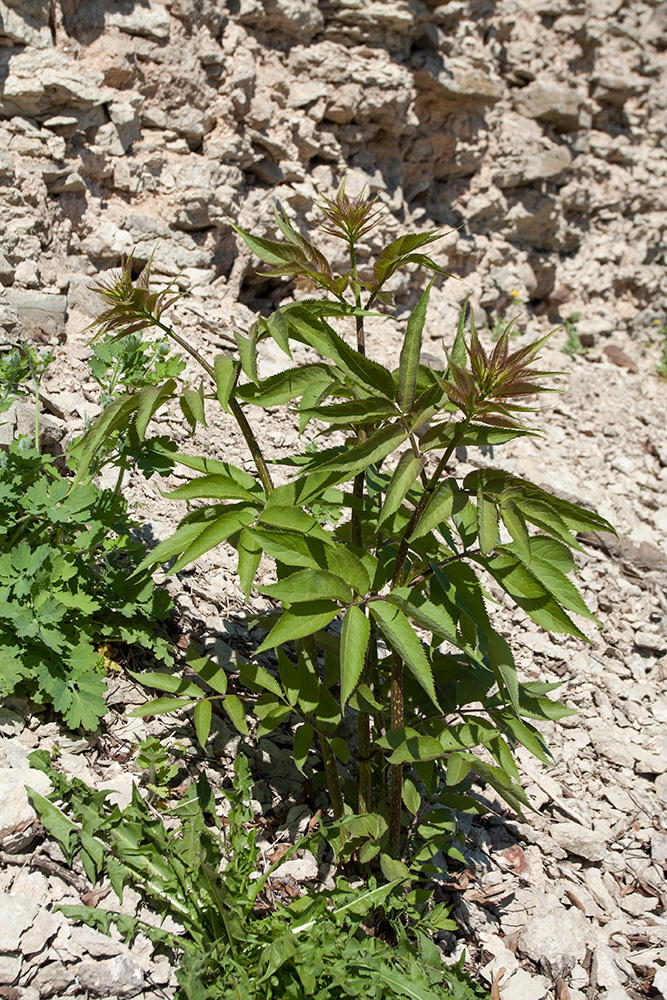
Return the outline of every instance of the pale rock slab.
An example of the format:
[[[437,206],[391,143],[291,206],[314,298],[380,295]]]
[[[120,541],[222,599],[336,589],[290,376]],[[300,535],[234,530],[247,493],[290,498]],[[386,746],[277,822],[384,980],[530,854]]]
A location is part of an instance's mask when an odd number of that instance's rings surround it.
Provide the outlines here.
[[[11,952],[18,951],[21,936],[33,923],[40,909],[39,904],[34,900],[26,897],[9,894],[2,897],[2,916],[0,920],[0,952]]]
[[[3,44],[11,44],[28,45],[36,49],[42,49],[51,47],[53,43],[49,22],[49,15],[53,0],[3,0],[0,4],[0,38]]]
[[[577,964],[584,960],[587,946],[591,937],[591,927],[582,913],[576,909],[565,910],[554,896],[543,896],[538,902],[534,912],[530,915],[519,936],[519,949],[534,961],[540,964],[545,971],[554,978],[564,976]]]
[[[4,954],[0,954],[0,984],[11,986],[17,979],[21,972],[22,962],[20,956]]]
[[[598,833],[593,830],[589,830],[577,823],[568,822],[566,823],[557,823],[550,827],[550,834],[559,845],[570,853],[576,854],[590,861],[602,861],[607,853],[604,838]]]
[[[316,33],[321,30],[324,24],[324,18],[316,0],[240,0],[237,18],[240,23],[260,27],[264,30],[275,31],[295,37],[300,41],[306,41]]]
[[[518,91],[513,101],[516,110],[526,116],[552,125],[562,132],[576,131],[579,127],[579,114],[583,100],[579,92],[556,82],[541,80],[537,80]]]
[[[3,759],[0,751],[0,844],[3,850],[13,853],[22,850],[30,844],[34,837],[32,826],[37,817],[35,812],[28,800],[25,788],[26,784],[42,795],[48,795],[51,790],[51,782],[43,772],[29,768],[26,758],[21,761],[10,763]]]
[[[100,105],[113,99],[116,94],[113,90],[104,86],[102,74],[90,69],[82,70],[59,49],[47,49],[39,50],[28,47],[24,51],[11,56],[8,61],[8,72],[0,99],[0,114],[7,117],[14,115],[38,116],[68,108],[82,108]]]
[[[543,1000],[547,995],[550,984],[549,980],[543,976],[533,974],[519,968],[505,985],[500,984],[500,992],[501,1000]]]
[[[170,16],[163,5],[151,2],[148,6],[144,5],[133,5],[132,11],[128,13],[110,10],[105,13],[105,24],[109,27],[115,27],[127,34],[152,39],[162,43],[169,38],[170,30]]]
[[[143,989],[144,981],[144,974],[128,955],[120,954],[111,958],[98,961],[83,960],[76,967],[76,974],[79,985],[94,995],[102,997],[111,995],[117,998],[129,998],[137,995]]]

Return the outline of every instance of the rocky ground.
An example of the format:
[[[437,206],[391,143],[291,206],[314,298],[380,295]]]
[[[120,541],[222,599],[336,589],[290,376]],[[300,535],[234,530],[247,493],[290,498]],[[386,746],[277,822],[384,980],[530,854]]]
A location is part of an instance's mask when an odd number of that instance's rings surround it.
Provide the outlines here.
[[[656,348],[617,339],[611,356],[592,349],[586,357],[569,358],[560,350],[566,335],[557,332],[543,358],[547,367],[565,369],[557,381],[564,395],[549,400],[540,416],[545,439],[519,439],[492,457],[472,449],[458,455],[457,474],[492,461],[598,509],[618,527],[619,536],[590,537],[587,555],[577,557],[582,591],[603,627],[589,630],[592,646],[542,633],[523,613],[501,605],[497,615],[514,648],[523,677],[562,682],[560,697],[580,714],[543,728],[556,762],[547,768],[520,749],[517,755],[535,811],[523,823],[480,787],[491,813],[470,828],[465,870],[445,878],[460,931],[447,942],[452,959],[465,949],[470,963],[490,984],[504,967],[499,989],[502,1000],[648,997],[666,994],[667,921],[664,917],[667,858],[667,632],[665,628],[667,573],[667,438],[663,416],[667,387],[655,372]],[[151,734],[186,746],[190,771],[202,763],[219,787],[240,748],[254,762],[256,811],[268,818],[266,856],[308,822],[311,814],[303,803],[303,779],[288,763],[291,739],[278,733],[254,746],[219,724],[204,760],[185,718],[177,724],[126,718],[122,712],[145,697],[123,676],[110,682],[109,710],[100,733],[91,739],[69,737],[19,703],[9,703],[0,713],[0,827],[2,834],[0,885],[5,894],[0,932],[0,977],[7,997],[89,996],[168,997],[173,983],[167,963],[154,963],[150,945],[141,935],[131,949],[92,930],[77,928],[51,909],[54,902],[79,902],[92,889],[83,876],[65,871],[58,848],[41,838],[22,790],[24,782],[42,791],[42,775],[28,769],[26,757],[34,749],[60,748],[59,765],[97,788],[113,788],[120,803],[128,801],[132,783],[142,776],[134,761],[138,742]],[[235,585],[232,551],[221,547],[169,582],[184,631],[223,661],[244,648],[243,601]],[[46,394],[54,409],[65,408],[72,415],[66,423],[51,415],[52,428],[75,433],[84,413],[94,411],[95,383],[80,380],[86,368],[71,361],[87,353],[81,337],[62,345]],[[131,481],[132,506],[157,538],[170,531],[183,511],[141,478]],[[187,445],[244,463],[243,446],[225,426],[214,426]],[[293,446],[296,430],[270,413],[258,432],[276,457]],[[291,863],[290,877],[313,886],[332,874],[309,857]],[[393,351],[392,320],[371,337],[390,360]],[[155,430],[178,435],[176,414],[156,423]],[[438,338],[425,345],[435,360],[442,346]],[[123,905],[131,911],[139,901],[130,892]],[[264,372],[274,363],[270,355],[263,360]]]
[[[183,329],[205,352],[232,346],[232,328],[247,329],[254,309],[266,310],[284,294],[277,282],[258,276],[225,219],[274,236],[270,207],[276,197],[307,226],[316,219],[317,192],[330,193],[346,173],[352,194],[366,184],[388,210],[371,250],[400,232],[445,226],[438,258],[455,276],[434,288],[425,353],[438,364],[463,297],[470,292],[480,327],[517,313],[519,333],[535,337],[575,313],[588,356],[564,356],[565,332],[557,332],[543,358],[566,393],[544,405],[545,439],[523,439],[499,450],[493,462],[595,508],[616,526],[620,536],[593,538],[578,562],[583,593],[602,624],[589,646],[543,634],[521,613],[500,605],[498,619],[518,651],[523,676],[562,681],[561,697],[580,714],[545,729],[556,763],[549,769],[518,752],[535,812],[523,823],[492,799],[488,818],[471,826],[466,870],[445,882],[461,930],[447,943],[452,958],[463,950],[489,983],[499,978],[501,1000],[667,997],[665,894],[667,859],[667,478],[666,385],[655,372],[664,340],[665,178],[667,4],[649,0],[517,0],[434,3],[288,0],[97,2],[0,0],[0,338],[7,347],[23,336],[58,346],[42,428],[49,443],[62,443],[99,412],[98,389],[89,377],[82,329],[98,309],[89,281],[132,249],[140,263],[155,249],[155,272],[191,291],[176,313]],[[18,702],[0,708],[0,996],[10,999],[70,996],[165,998],[173,994],[173,974],[141,935],[132,947],[68,922],[51,908],[56,901],[78,902],[91,890],[81,873],[69,874],[55,845],[41,839],[22,787],[46,788],[25,761],[32,749],[58,747],[63,769],[128,801],[139,740],[164,733],[164,723],[127,718],[122,712],[143,696],[123,677],[110,682],[109,713],[95,739],[69,737]],[[232,552],[222,547],[170,582],[183,629],[218,657],[231,657],[246,642]],[[254,764],[256,811],[271,817],[266,852],[308,822],[300,775],[287,767],[289,741],[278,736],[241,747]],[[159,540],[173,530],[183,508],[137,477],[128,484],[134,512]],[[248,458],[235,431],[224,425],[197,434],[188,446],[243,463]],[[298,440],[289,416],[270,412],[256,424],[266,451],[280,457]],[[221,725],[204,762],[213,783],[223,781],[241,744]],[[369,347],[382,361],[395,359],[397,341],[392,321],[376,321]],[[417,279],[407,274],[393,289],[403,314],[416,301]],[[172,736],[186,747],[189,768],[202,761],[186,718]],[[289,876],[312,884],[331,875],[303,857]],[[182,420],[175,411],[155,426],[183,442]],[[492,459],[472,450],[457,457],[461,474]],[[283,361],[269,351],[261,360],[261,375],[277,370]],[[2,434],[30,426],[19,406]]]

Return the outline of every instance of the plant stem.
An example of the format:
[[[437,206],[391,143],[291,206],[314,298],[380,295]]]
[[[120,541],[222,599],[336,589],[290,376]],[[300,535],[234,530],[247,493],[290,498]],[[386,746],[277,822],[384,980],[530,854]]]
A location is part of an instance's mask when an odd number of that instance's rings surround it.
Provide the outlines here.
[[[397,854],[400,842],[402,807],[402,786],[403,764],[392,764],[390,772],[389,842],[389,847],[393,854]],[[403,728],[404,724],[403,664],[401,657],[394,650],[391,661],[391,729]]]
[[[341,819],[344,814],[344,805],[340,778],[334,754],[328,739],[324,733],[318,729],[318,736],[327,780],[328,790],[331,802],[333,815],[335,820]],[[311,667],[316,673],[318,670],[318,662],[316,646],[313,635],[303,637],[302,644],[303,651],[310,662]]]
[[[370,714],[359,710],[357,717],[358,748],[360,757],[359,770],[359,787],[358,810],[359,814],[365,814],[372,811],[372,775]],[[367,646],[365,664],[361,679],[362,684],[370,685],[375,646],[374,636],[371,635]]]
[[[236,399],[230,397],[229,406],[232,413],[235,418],[252,456],[262,485],[267,496],[273,492],[274,487],[268,467],[258,442],[240,405]],[[157,320],[156,325],[166,332],[173,339],[188,353],[192,356],[208,375],[215,384],[215,372],[213,367],[200,355],[198,351],[174,330]]]
[[[128,467],[126,462],[123,456],[121,454],[120,459],[118,466],[118,474],[116,482],[114,489],[114,495],[118,496],[120,493],[124,474]]]
[[[342,818],[344,814],[344,807],[340,779],[334,754],[327,738],[323,733],[319,732],[318,734],[323,761],[327,778],[328,790],[331,802],[334,820],[338,820]]]
[[[393,580],[393,586],[402,585],[409,546],[409,538],[420,520],[445,468],[459,441],[463,432],[472,418],[468,416],[456,426],[451,441],[428,482],[404,532],[399,546]]]
[[[39,382],[35,382],[35,446],[39,455],[40,451],[39,422],[39,405],[40,401]]]
[[[358,275],[356,255],[356,251],[354,241],[350,238],[349,245],[349,250],[351,265],[351,273],[355,298],[355,304],[357,308],[361,309],[361,294],[358,282]],[[363,316],[356,316],[356,325],[357,349],[362,356],[366,355],[365,346],[365,334],[363,320]]]
[[[358,283],[358,275],[355,244],[352,238],[348,243],[351,266],[351,271],[356,307],[361,309],[361,295]],[[351,543],[362,549],[363,537],[360,512],[353,509],[351,515]],[[365,346],[365,334],[363,320],[363,316],[356,316],[356,330],[357,350],[363,357],[366,353]],[[353,487],[353,496],[359,500],[363,499],[365,480],[365,473],[361,472],[354,478]],[[366,429],[359,433],[360,442],[366,439]]]

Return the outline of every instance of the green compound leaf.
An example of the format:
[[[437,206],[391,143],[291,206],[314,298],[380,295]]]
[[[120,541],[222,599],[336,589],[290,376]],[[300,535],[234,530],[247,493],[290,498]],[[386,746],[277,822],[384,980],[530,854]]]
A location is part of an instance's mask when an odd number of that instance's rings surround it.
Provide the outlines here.
[[[246,598],[249,596],[262,555],[262,547],[252,535],[246,530],[242,528],[236,545],[238,553],[238,573],[240,586]]]
[[[496,504],[486,499],[479,491],[477,501],[477,515],[478,535],[482,554],[486,556],[496,545],[499,539],[498,522],[498,512]]]
[[[184,389],[180,401],[180,405],[183,413],[188,423],[193,431],[198,423],[207,426],[205,414],[203,387],[200,390]]]
[[[303,604],[295,604],[283,614],[256,652],[260,653],[284,643],[308,636],[329,624],[340,610],[338,605],[330,601],[319,600]]]
[[[229,401],[234,390],[240,369],[240,363],[227,355],[220,354],[214,357],[214,369],[216,388],[216,394],[218,401],[226,412],[230,413]]]
[[[459,446],[474,447],[489,447],[503,444],[515,438],[526,436],[536,436],[536,432],[529,431],[524,428],[512,428],[494,427],[471,423],[462,432],[460,422],[450,421],[436,423],[423,433],[420,438],[420,449],[424,452],[435,449],[446,448],[450,443],[455,432],[457,433],[457,442]]]
[[[234,499],[251,501],[256,498],[250,490],[240,483],[238,477],[230,471],[224,474],[213,474],[195,478],[167,494],[170,498],[186,500],[199,499],[208,499],[225,500]]]
[[[244,735],[249,735],[249,731],[246,718],[244,706],[240,699],[234,695],[227,695],[223,701],[223,707],[237,731]]]
[[[351,602],[354,598],[350,587],[339,577],[325,570],[319,569],[304,569],[281,579],[278,583],[258,588],[263,593],[284,603],[301,603],[327,598],[345,603]]]
[[[542,536],[531,536],[529,542],[530,552],[528,561],[516,542],[512,545],[504,548],[512,550],[563,607],[592,621],[598,621],[587,606],[576,586],[565,574],[570,568],[564,572],[560,565],[572,564],[571,554],[564,544],[555,539]]]
[[[422,344],[422,336],[429,300],[430,293],[434,279],[432,279],[407,321],[405,337],[400,357],[399,370],[399,382],[398,403],[404,413],[410,413],[414,404]]]
[[[312,725],[305,723],[296,729],[294,736],[293,748],[294,752],[294,762],[298,770],[304,774],[304,766],[311,748],[314,732]]]
[[[370,635],[370,624],[369,620],[360,607],[352,606],[347,609],[343,622],[340,647],[341,705],[343,709],[354,690],[364,669],[368,644]]]
[[[401,424],[391,424],[370,435],[367,440],[343,449],[333,448],[312,456],[307,462],[306,469],[308,473],[327,473],[326,486],[332,486],[352,478],[372,465],[377,464],[394,451],[407,438],[407,432]]]
[[[369,606],[370,613],[377,622],[380,629],[389,644],[399,655],[431,699],[436,708],[441,709],[434,686],[432,670],[422,644],[405,614],[392,604],[383,600],[372,602]]]
[[[342,425],[353,425],[364,424],[372,420],[387,419],[397,416],[396,406],[389,401],[381,399],[364,399],[335,404],[301,408],[299,413],[308,419],[315,418],[323,421],[333,426]]]
[[[426,461],[425,457],[421,455],[416,456],[412,451],[406,451],[401,456],[389,483],[383,504],[378,519],[378,528],[380,528],[384,521],[399,509],[405,498],[423,469]]]
[[[526,521],[518,506],[511,500],[504,501],[501,499],[499,507],[500,515],[505,526],[512,537],[517,553],[526,566],[529,567],[531,562],[531,547],[529,534]]]
[[[202,691],[199,686],[186,678],[180,677],[174,674],[166,674],[155,672],[149,672],[139,673],[131,672],[131,674],[142,686],[166,692],[172,694],[177,694],[183,697],[196,698],[201,697]]]
[[[185,707],[193,705],[193,697],[186,697],[184,698],[158,698],[134,709],[128,713],[128,717],[143,717],[163,714],[179,710]],[[202,696],[200,690],[198,696]]]
[[[528,615],[539,625],[551,632],[569,634],[588,642],[588,637],[576,626],[557,599],[539,579],[532,570],[527,569],[516,556],[502,554],[484,560],[478,559],[492,575],[499,584]]]
[[[334,366],[319,362],[288,369],[262,380],[256,385],[251,383],[237,387],[235,391],[236,398],[252,404],[265,407],[284,404],[302,396],[308,390],[316,388],[321,392],[333,384],[339,384],[335,378],[336,371]]]
[[[437,486],[411,536],[409,542],[414,541],[422,537],[455,514],[463,510],[468,502],[468,497],[459,487],[454,477],[445,480]]]
[[[395,387],[391,373],[383,366],[362,355],[343,340],[324,319],[313,316],[309,309],[297,304],[283,311],[291,330],[293,338],[306,343],[312,347],[321,355],[335,362],[342,373],[348,376],[367,391],[390,400],[395,399]]]
[[[201,747],[205,748],[206,743],[210,734],[212,715],[212,709],[211,702],[207,699],[203,699],[196,704],[194,712],[194,721],[197,738]]]

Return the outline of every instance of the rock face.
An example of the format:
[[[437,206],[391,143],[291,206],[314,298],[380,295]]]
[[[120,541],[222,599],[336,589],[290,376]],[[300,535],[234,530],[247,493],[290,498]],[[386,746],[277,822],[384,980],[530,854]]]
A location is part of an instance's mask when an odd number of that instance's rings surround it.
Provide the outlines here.
[[[58,300],[75,276],[110,266],[133,248],[139,262],[155,251],[155,269],[171,276],[192,268],[204,298],[255,292],[257,282],[245,251],[237,249],[227,219],[274,234],[271,206],[277,196],[288,211],[313,219],[318,192],[330,192],[347,173],[350,191],[366,184],[407,227],[459,227],[447,246],[448,269],[465,278],[475,306],[498,318],[513,304],[557,320],[584,309],[597,338],[619,330],[642,333],[662,316],[654,303],[664,262],[665,194],[665,5],[649,0],[622,3],[461,0],[440,4],[415,0],[243,0],[224,6],[211,0],[147,0],[141,3],[62,0],[0,0],[0,215],[3,232],[2,284],[18,293],[34,287],[54,294],[55,326],[67,322]],[[450,288],[432,295],[445,317]],[[410,295],[409,275],[395,289],[399,299]],[[14,321],[0,309],[1,325]]]

